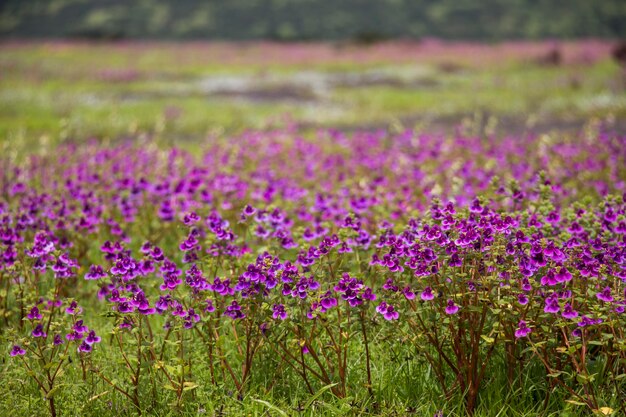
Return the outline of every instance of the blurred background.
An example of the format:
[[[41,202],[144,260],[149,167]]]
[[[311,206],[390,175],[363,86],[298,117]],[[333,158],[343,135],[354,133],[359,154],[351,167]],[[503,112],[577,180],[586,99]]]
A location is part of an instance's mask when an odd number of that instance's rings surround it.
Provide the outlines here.
[[[626,35],[626,6],[622,0],[569,0],[565,2],[558,0],[365,0],[237,0],[229,1],[203,0],[3,0],[0,34],[19,37],[73,37],[99,39],[228,39],[236,40],[267,39],[286,41],[350,39],[365,43],[401,37],[419,38],[427,36],[449,39],[466,39],[494,41],[513,38],[540,39],[544,38],[601,37],[614,38]]]
[[[334,0],[248,0],[222,1],[168,0],[0,0],[0,136],[4,144],[29,144],[90,137],[109,138],[144,135],[175,141],[199,140],[208,135],[289,124],[310,128],[372,129],[412,127],[448,131],[467,125],[489,132],[510,133],[573,129],[590,124],[603,124],[626,132],[626,45],[626,2],[622,0],[541,0]]]

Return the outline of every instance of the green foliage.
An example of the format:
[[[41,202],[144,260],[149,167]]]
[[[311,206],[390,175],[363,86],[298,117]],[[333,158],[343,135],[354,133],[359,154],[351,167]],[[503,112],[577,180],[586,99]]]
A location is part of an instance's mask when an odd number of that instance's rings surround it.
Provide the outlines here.
[[[0,16],[0,34],[15,36],[39,37],[52,36],[74,36],[109,39],[126,38],[199,38],[248,39],[267,38],[281,40],[340,39],[351,38],[357,42],[366,44],[392,37],[416,37],[433,36],[445,38],[496,40],[516,38],[621,37],[626,36],[626,4],[620,0],[589,1],[585,0],[569,0],[566,5],[559,0],[545,0],[538,2],[526,0],[419,0],[350,0],[326,1],[304,0],[245,0],[231,1],[165,0],[146,0],[129,2],[122,0],[91,1],[75,0],[34,0],[28,1],[10,0],[3,3]]]

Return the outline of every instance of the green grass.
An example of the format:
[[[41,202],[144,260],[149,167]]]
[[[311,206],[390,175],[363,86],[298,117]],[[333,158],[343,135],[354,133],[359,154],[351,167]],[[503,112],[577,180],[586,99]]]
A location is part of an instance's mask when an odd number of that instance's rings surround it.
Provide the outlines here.
[[[288,116],[293,120],[314,127],[342,126],[349,127],[390,125],[398,120],[416,121],[426,117],[458,120],[477,111],[498,117],[531,118],[548,121],[566,119],[585,120],[591,117],[620,119],[626,116],[626,95],[619,85],[620,70],[614,62],[602,61],[590,66],[575,65],[548,67],[522,62],[507,62],[495,67],[461,65],[458,72],[439,71],[435,62],[416,65],[382,63],[328,62],[312,65],[275,62],[264,65],[221,63],[217,53],[203,55],[183,50],[179,52],[172,46],[163,49],[148,45],[139,52],[119,46],[102,44],[90,46],[70,44],[56,47],[34,44],[3,49],[0,62],[0,137],[4,141],[36,143],[42,135],[54,140],[70,137],[115,137],[138,131],[169,137],[203,137],[207,132],[240,130],[246,128],[259,128]],[[374,69],[405,75],[417,72],[414,85],[394,85],[335,87],[310,102],[294,100],[254,100],[207,95],[198,88],[199,79],[214,76],[258,77],[263,74],[275,77],[288,76],[304,71],[322,74],[357,74]],[[176,109],[177,116],[174,121],[165,118],[168,109]],[[106,72],[119,76],[121,80],[107,79]],[[128,80],[121,71],[131,71]],[[246,54],[253,57],[255,50],[247,50]]]

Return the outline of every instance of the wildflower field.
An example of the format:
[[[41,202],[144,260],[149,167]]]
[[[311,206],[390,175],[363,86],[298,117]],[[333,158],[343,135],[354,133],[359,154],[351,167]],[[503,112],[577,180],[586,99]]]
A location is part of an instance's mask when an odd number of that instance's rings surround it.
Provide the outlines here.
[[[549,44],[484,46],[386,44],[365,49],[334,49],[321,45],[114,45],[13,43],[2,46],[0,88],[0,170],[0,416],[240,416],[573,416],[626,414],[626,112],[623,69],[611,61],[606,43],[564,45],[555,63]],[[91,61],[86,51],[101,53]]]

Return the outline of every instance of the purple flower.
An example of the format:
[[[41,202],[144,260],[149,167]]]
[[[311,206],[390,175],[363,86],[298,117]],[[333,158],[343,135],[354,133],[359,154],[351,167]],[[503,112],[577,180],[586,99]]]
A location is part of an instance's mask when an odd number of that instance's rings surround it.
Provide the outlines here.
[[[95,343],[99,343],[101,341],[101,337],[97,336],[95,332],[96,331],[91,330],[83,342],[89,345],[91,345]]]
[[[463,262],[459,255],[455,253],[450,257],[450,259],[448,263],[450,267],[461,267],[463,264]]]
[[[459,307],[456,305],[452,299],[449,299],[447,303],[447,307],[445,309],[446,314],[451,315],[455,314],[459,311]]]
[[[546,217],[546,221],[554,225],[558,223],[560,220],[560,216],[558,212],[554,211],[552,212],[550,212]]]
[[[191,212],[183,216],[183,223],[187,226],[192,226],[192,225],[200,220],[200,216],[198,216],[198,214],[194,212]]]
[[[184,320],[183,326],[187,329],[191,329],[194,325],[195,323],[199,322],[201,318],[200,317],[195,311],[192,307],[187,312],[186,317],[185,315]]]
[[[323,297],[320,302],[322,307],[326,310],[327,310],[333,307],[337,306],[338,302],[337,299],[330,296],[330,293],[328,293],[327,296]]]
[[[83,320],[77,320],[73,327],[73,330],[79,333],[84,333],[88,331],[89,331],[88,327],[83,324]]]
[[[47,333],[43,331],[43,325],[39,324],[33,329],[33,330],[31,333],[32,336],[36,338],[42,337],[40,338],[45,338],[47,337]]]
[[[415,297],[415,293],[412,291],[411,290],[409,286],[406,286],[402,291],[406,299],[411,300],[413,300]]]
[[[364,300],[371,301],[375,301],[377,297],[376,294],[373,293],[372,289],[368,287],[368,288],[365,289],[361,296]],[[407,296],[407,298],[411,295],[409,294],[408,296],[405,292],[405,296]],[[413,297],[414,299],[414,295],[413,293]]]
[[[615,299],[611,296],[611,291],[610,287],[606,286],[601,292],[596,294],[596,297],[600,300],[606,302],[611,302]]]
[[[540,282],[542,286],[553,286],[558,284],[558,281],[553,270],[550,270],[546,275],[541,278]]]
[[[89,344],[85,341],[83,341],[79,346],[77,350],[79,351],[77,352],[87,353],[91,352],[93,348],[91,344]]]
[[[581,320],[577,323],[578,328],[579,327],[583,327],[590,326],[602,323],[604,321],[600,318],[596,319],[593,319],[587,316],[582,316]]]
[[[275,319],[285,320],[288,316],[286,311],[284,305],[280,304],[274,304],[273,309],[273,313],[272,317]]]
[[[30,320],[38,320],[42,319],[42,315],[41,315],[37,306],[33,306],[35,307],[32,307],[27,317]]]
[[[123,313],[131,313],[136,309],[128,302],[124,301],[117,303],[117,308],[118,312]]]
[[[558,313],[560,311],[560,307],[559,305],[557,296],[553,294],[552,296],[548,297],[545,299],[545,303],[544,312],[554,314]]]
[[[98,280],[98,279],[106,277],[107,275],[104,271],[102,267],[98,265],[91,265],[88,273],[85,274],[85,279],[88,280]]]
[[[60,345],[64,343],[62,338],[60,334],[57,334],[54,336],[53,343],[55,346]]]
[[[385,319],[389,321],[393,320],[397,320],[399,318],[399,314],[392,305],[385,303],[387,302],[382,302],[377,306],[376,311],[381,314],[382,314]]]
[[[238,319],[242,319],[246,317],[244,313],[241,312],[241,307],[234,299],[231,304],[227,307],[226,306],[226,310],[223,314],[230,317],[234,320]]]
[[[574,310],[573,309],[571,305],[572,304],[566,303],[563,309],[562,316],[563,317],[567,319],[572,319],[578,317],[578,312]]]
[[[256,209],[250,205],[246,205],[243,210],[242,214],[245,216],[251,216],[255,214],[256,213]]]
[[[527,324],[524,320],[520,320],[518,324],[518,327],[515,332],[515,337],[518,338],[522,338],[528,336],[531,332],[532,331],[528,326],[527,328]]]
[[[215,311],[215,307],[213,303],[213,300],[209,299],[208,299],[204,302],[206,302],[206,306],[204,310],[206,312],[211,313]]]
[[[72,301],[70,304],[70,306],[65,309],[65,313],[68,314],[72,315],[79,314],[82,312],[82,308],[78,306],[77,302],[76,301]]]
[[[568,282],[572,280],[572,275],[565,267],[561,268],[559,272],[557,272],[555,277],[558,283]]]
[[[518,302],[520,305],[524,305],[528,304],[529,300],[527,296],[524,294],[519,294],[518,297]]]
[[[70,341],[82,339],[84,335],[83,333],[77,332],[74,330],[71,331],[71,332],[66,335],[66,339]]]
[[[429,301],[434,299],[434,295],[432,292],[432,288],[429,286],[424,289],[424,291],[420,294],[420,298],[425,301]]]
[[[14,357],[17,356],[21,356],[26,354],[26,352],[22,347],[18,345],[14,345],[10,353],[10,356]]]

